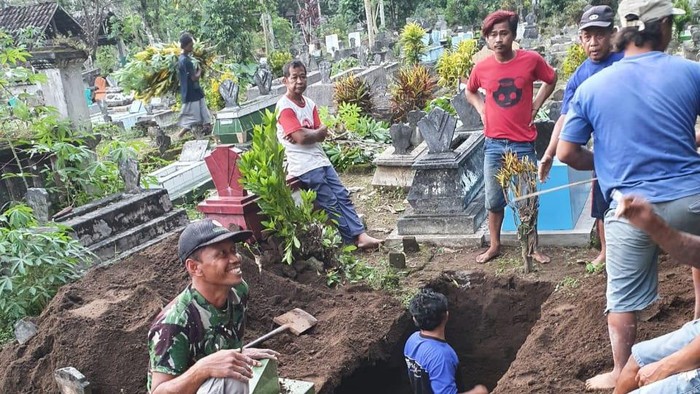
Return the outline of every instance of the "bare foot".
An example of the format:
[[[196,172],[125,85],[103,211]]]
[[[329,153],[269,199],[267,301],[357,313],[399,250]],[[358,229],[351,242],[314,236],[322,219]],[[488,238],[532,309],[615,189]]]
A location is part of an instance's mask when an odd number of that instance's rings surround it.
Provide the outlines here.
[[[370,236],[366,233],[362,233],[357,237],[356,242],[356,246],[360,249],[366,250],[367,249],[373,249],[379,247],[385,241],[378,239],[374,238]]]
[[[500,254],[500,248],[498,247],[491,247],[483,253],[478,255],[476,258],[476,262],[480,264],[483,264],[499,256]]]
[[[603,253],[599,253],[599,255],[590,263],[594,266],[597,267],[605,263],[605,254]]]
[[[617,379],[612,371],[607,373],[601,374],[595,376],[591,378],[586,381],[586,391],[605,390],[610,390],[615,388],[616,381]]]
[[[542,252],[536,251],[531,256],[538,262],[542,264],[546,264],[550,262],[551,262],[551,258]]]

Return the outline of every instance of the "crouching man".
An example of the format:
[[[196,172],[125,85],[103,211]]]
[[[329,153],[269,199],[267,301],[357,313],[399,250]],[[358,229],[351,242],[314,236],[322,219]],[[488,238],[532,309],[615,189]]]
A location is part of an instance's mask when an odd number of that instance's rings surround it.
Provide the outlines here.
[[[237,250],[237,244],[246,240],[253,234],[249,231],[229,231],[215,221],[208,219],[190,223],[181,234],[178,244],[179,258],[190,276],[191,284],[164,308],[156,318],[149,331],[149,356],[148,389],[150,393],[248,394],[248,381],[252,376],[252,366],[260,366],[259,359],[276,359],[279,353],[266,349],[241,349],[249,287],[242,277],[240,256]]]

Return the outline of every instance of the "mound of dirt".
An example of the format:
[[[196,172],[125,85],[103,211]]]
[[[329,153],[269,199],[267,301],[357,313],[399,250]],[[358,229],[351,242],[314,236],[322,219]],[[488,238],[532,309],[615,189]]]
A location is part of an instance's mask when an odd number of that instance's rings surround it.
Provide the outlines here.
[[[9,344],[0,351],[0,393],[58,392],[53,376],[54,369],[71,366],[81,371],[91,383],[94,393],[145,393],[148,358],[146,338],[151,321],[164,306],[186,286],[188,278],[176,255],[177,236],[173,237],[115,265],[92,269],[79,281],[63,287],[38,320],[39,334],[24,345]],[[245,339],[251,340],[275,328],[272,318],[298,306],[317,317],[319,323],[309,334],[296,337],[287,333],[268,341],[265,346],[281,352],[280,374],[286,377],[314,381],[318,393],[330,393],[345,375],[367,360],[380,360],[388,356],[392,346],[411,324],[403,308],[396,300],[361,286],[335,290],[315,285],[305,285],[264,271],[260,273],[252,262],[244,261],[244,275],[252,290]]]
[[[542,306],[540,319],[535,325],[507,372],[499,381],[494,394],[529,393],[580,393],[585,391],[585,380],[598,374],[612,370],[612,354],[610,348],[606,319],[604,315],[606,282],[603,274],[581,279],[576,289],[561,286]],[[659,276],[661,300],[639,314],[637,342],[653,338],[679,328],[693,317],[694,296],[690,268],[669,262],[661,263]]]

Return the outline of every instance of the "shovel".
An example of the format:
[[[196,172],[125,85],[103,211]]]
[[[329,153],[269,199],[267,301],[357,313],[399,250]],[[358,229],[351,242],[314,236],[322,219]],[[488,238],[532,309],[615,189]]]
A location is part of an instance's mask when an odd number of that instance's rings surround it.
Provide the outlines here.
[[[288,329],[297,336],[305,332],[317,324],[317,320],[315,317],[303,310],[298,308],[292,310],[274,318],[273,321],[281,326],[268,333],[243,346],[243,348],[249,348],[259,344],[276,335]]]

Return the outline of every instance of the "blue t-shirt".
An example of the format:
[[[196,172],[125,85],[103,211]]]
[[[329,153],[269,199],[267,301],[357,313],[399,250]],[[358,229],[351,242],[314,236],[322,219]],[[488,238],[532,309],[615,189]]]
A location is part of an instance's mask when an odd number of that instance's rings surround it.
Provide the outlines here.
[[[408,339],[404,348],[404,354],[408,369],[409,380],[414,394],[454,394],[458,393],[456,378],[458,367],[458,358],[455,352],[447,342],[436,338],[421,335],[420,332],[415,332]]]
[[[593,133],[595,150],[594,165],[602,191],[609,202],[612,190],[616,189],[625,194],[638,194],[655,203],[670,201],[700,193],[700,156],[697,151],[694,126],[700,110],[700,64],[656,51],[639,55],[626,57],[591,77],[579,87],[573,98],[560,139],[580,145],[586,144]]]
[[[579,86],[586,80],[593,75],[623,58],[624,53],[620,52],[612,52],[604,60],[597,62],[587,59],[578,67],[570,78],[567,83],[562,103],[561,114],[564,115],[568,112],[570,102]]]
[[[194,81],[190,78],[195,72],[192,60],[186,54],[181,54],[178,59],[178,70],[182,103],[194,102],[198,101],[204,97],[202,89],[198,81]]]

